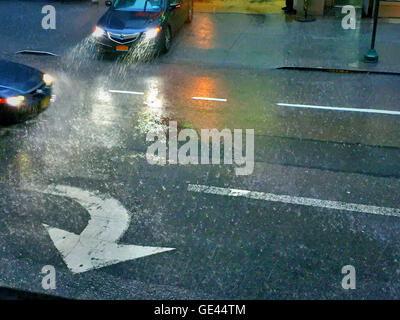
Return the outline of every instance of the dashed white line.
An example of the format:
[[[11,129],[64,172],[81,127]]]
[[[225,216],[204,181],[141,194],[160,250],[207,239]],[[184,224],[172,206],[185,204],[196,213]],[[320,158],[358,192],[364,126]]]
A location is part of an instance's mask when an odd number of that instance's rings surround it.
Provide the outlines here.
[[[129,91],[117,90],[107,90],[111,93],[119,93],[124,94],[139,95],[144,95],[144,92]]]
[[[19,128],[13,127],[15,128],[7,127],[0,127],[0,133],[5,132],[14,132],[18,133],[21,132],[25,132],[26,130],[26,129],[22,127],[23,128]],[[29,121],[25,122],[26,123]]]
[[[369,113],[380,114],[395,115],[399,116],[400,115],[400,111],[388,110],[373,109],[357,108],[352,108],[323,106],[307,105],[297,104],[277,103],[276,105],[284,107],[311,109],[328,110],[335,111],[352,112]]]
[[[227,99],[214,98],[202,97],[192,97],[192,99],[197,100],[215,101],[223,102],[227,102]]]
[[[218,187],[201,185],[188,184],[188,191],[210,194],[235,197],[241,197],[260,200],[307,206],[323,208],[356,212],[378,215],[400,217],[400,209],[387,207],[382,207],[337,201],[324,200],[318,199],[300,197],[252,191]]]
[[[38,50],[19,50],[21,51],[17,51],[16,54],[31,54],[48,55],[57,57],[60,56],[56,54],[51,52]]]

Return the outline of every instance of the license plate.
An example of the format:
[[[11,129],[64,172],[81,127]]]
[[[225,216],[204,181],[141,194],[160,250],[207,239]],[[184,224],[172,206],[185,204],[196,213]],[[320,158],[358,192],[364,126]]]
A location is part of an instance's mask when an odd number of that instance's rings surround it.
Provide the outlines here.
[[[50,97],[47,97],[43,99],[40,104],[40,108],[43,109],[47,108],[48,104],[49,106],[50,101]]]
[[[119,51],[128,51],[128,46],[122,45],[118,45],[117,47],[116,45],[116,50]]]

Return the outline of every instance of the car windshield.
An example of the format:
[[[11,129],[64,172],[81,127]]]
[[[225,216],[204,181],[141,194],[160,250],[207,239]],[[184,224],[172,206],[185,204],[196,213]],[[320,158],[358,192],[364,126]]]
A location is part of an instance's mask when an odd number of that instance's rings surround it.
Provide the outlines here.
[[[161,11],[162,3],[163,0],[147,0],[147,6],[146,4],[146,0],[116,0],[113,5],[113,8],[117,10],[132,11],[143,11],[146,5],[146,11]]]

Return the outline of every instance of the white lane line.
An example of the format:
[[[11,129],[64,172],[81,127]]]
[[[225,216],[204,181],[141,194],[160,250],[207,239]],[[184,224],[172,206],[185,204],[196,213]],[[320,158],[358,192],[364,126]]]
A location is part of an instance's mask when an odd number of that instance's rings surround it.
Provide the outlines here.
[[[275,194],[244,190],[225,188],[202,185],[198,185],[188,184],[188,191],[211,194],[224,196],[241,197],[260,200],[276,202],[323,208],[365,213],[377,215],[400,217],[400,209],[386,207],[382,207],[337,201],[334,201],[317,199]]]
[[[338,111],[351,112],[370,113],[379,114],[396,115],[400,115],[400,111],[386,110],[374,109],[352,108],[337,107],[323,106],[305,105],[297,104],[277,103],[276,105],[284,107],[298,108],[309,109],[316,109],[325,110]]]
[[[107,90],[111,93],[119,93],[124,94],[139,95],[144,95],[144,92],[127,91],[120,90]]]
[[[215,101],[223,102],[227,102],[227,99],[212,98],[204,97],[192,97],[192,99],[197,100]]]
[[[0,127],[0,133],[5,132],[14,132],[18,133],[20,132],[24,132],[27,130],[24,128],[14,128],[4,127]],[[25,123],[27,123],[26,121]]]
[[[60,56],[56,54],[51,52],[38,50],[19,50],[21,51],[17,51],[16,54],[31,54],[48,55],[57,57]]]

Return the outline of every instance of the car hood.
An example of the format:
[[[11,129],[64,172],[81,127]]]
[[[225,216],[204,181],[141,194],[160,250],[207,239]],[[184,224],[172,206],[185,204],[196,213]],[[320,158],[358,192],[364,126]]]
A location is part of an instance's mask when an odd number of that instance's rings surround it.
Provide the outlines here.
[[[112,9],[107,11],[99,21],[98,24],[101,27],[107,30],[117,30],[128,33],[133,32],[141,31],[153,26],[158,19],[162,16],[163,12],[152,12],[134,11],[112,10]]]
[[[4,60],[0,60],[0,93],[3,97],[18,94],[25,93],[31,90],[37,86],[42,82],[42,73],[38,70],[25,65]]]
[[[21,94],[21,92],[20,90],[16,90],[12,88],[0,86],[0,98],[9,98],[7,97],[15,96]]]

